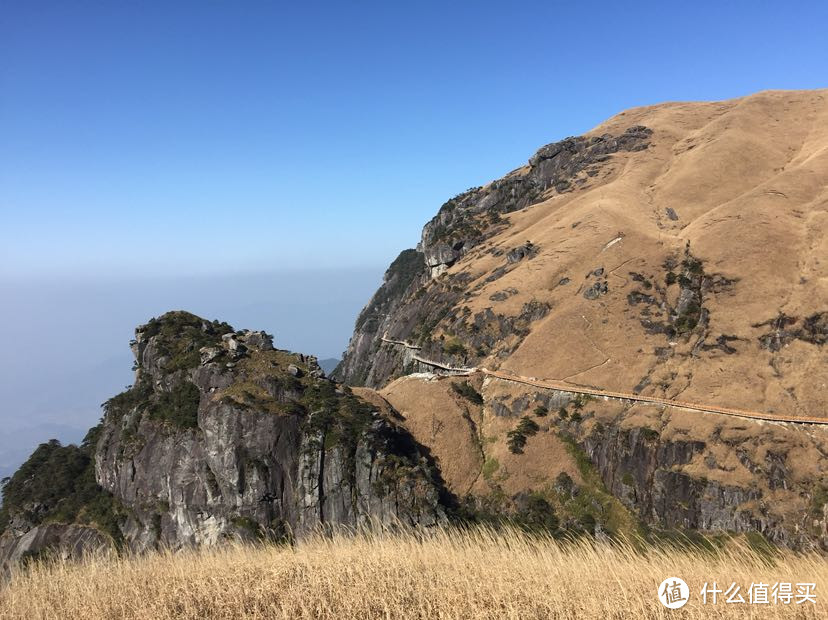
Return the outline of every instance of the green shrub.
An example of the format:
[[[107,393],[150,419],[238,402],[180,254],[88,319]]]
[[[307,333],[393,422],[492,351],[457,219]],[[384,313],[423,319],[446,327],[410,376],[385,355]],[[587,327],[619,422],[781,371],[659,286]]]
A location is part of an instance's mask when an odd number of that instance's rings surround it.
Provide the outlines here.
[[[261,539],[264,538],[264,533],[259,523],[250,517],[244,516],[235,516],[231,518],[231,523],[238,529],[246,531],[253,537],[257,539]]]
[[[676,330],[679,334],[685,333],[691,331],[697,326],[701,316],[701,307],[695,303],[690,303],[678,316],[675,321],[674,326]]]
[[[477,405],[482,405],[484,402],[483,396],[467,381],[463,381],[463,382],[451,384],[452,390],[460,396]]]
[[[815,487],[812,493],[809,511],[812,516],[816,518],[822,517],[823,513],[823,508],[828,502],[828,486],[821,485],[816,487]]]
[[[537,417],[546,417],[548,414],[548,409],[546,406],[540,405],[535,408],[534,413]]]
[[[148,408],[150,418],[168,423],[175,427],[184,429],[197,427],[197,421],[200,393],[197,387],[189,381],[183,380],[177,384],[169,391],[158,392],[155,400]]]
[[[235,331],[229,324],[217,321],[206,321],[197,316],[185,311],[174,311],[152,319],[144,326],[143,337],[147,339],[153,337],[157,337],[155,341],[159,354],[169,358],[163,369],[170,372],[198,367],[200,363],[199,349],[206,346],[218,346],[221,342],[221,335]]]
[[[466,355],[467,350],[463,344],[457,338],[452,336],[444,342],[443,346],[443,350],[446,354],[451,355]]]
[[[577,394],[572,401],[572,405],[575,410],[578,411],[582,410],[585,404],[594,400],[596,398],[588,394]]]
[[[115,499],[96,484],[94,472],[94,452],[100,427],[94,427],[87,435],[80,447],[73,445],[64,446],[57,440],[53,439],[38,446],[32,454],[2,488],[3,505],[0,509],[0,533],[6,528],[12,515],[18,514],[35,525],[52,522],[63,523],[79,522],[84,524],[93,525],[110,534],[118,544],[123,540],[118,526],[120,510]],[[31,506],[40,506],[36,513],[29,511]]]
[[[530,436],[536,434],[540,428],[536,422],[527,416],[524,416],[521,420],[517,428],[518,431]]]
[[[507,444],[509,449],[512,453],[519,454],[523,453],[523,448],[525,447],[528,437],[536,434],[540,429],[539,425],[533,420],[527,416],[523,416],[515,429],[507,433]]]
[[[703,275],[703,266],[701,261],[693,257],[689,257],[682,262],[682,265],[686,271],[694,275]]]
[[[498,469],[499,469],[500,465],[497,459],[493,458],[488,458],[484,463],[481,472],[485,479],[490,479]]]
[[[560,472],[555,479],[555,488],[558,495],[563,501],[565,501],[571,498],[576,488],[576,484],[566,472]]]
[[[112,416],[115,420],[119,420],[136,408],[143,407],[147,405],[152,394],[152,387],[149,381],[145,380],[141,380],[135,385],[131,386],[123,392],[107,400],[102,406],[105,412],[108,416]]]
[[[579,522],[582,528],[587,532],[591,534],[595,534],[596,520],[595,516],[591,512],[586,512],[580,517]]]
[[[556,533],[559,527],[559,520],[555,513],[551,504],[540,494],[532,492],[527,499],[525,508],[515,515],[514,522],[521,528],[531,532],[537,532]]]
[[[648,441],[653,441],[659,439],[660,434],[657,430],[651,429],[647,427],[640,427],[640,433],[643,438]]]
[[[371,302],[360,314],[357,320],[356,331],[376,331],[366,329],[368,320],[382,314],[388,303],[401,297],[417,277],[425,271],[425,262],[423,254],[413,249],[408,249],[401,252],[388,268],[384,277],[384,283],[377,292]]]

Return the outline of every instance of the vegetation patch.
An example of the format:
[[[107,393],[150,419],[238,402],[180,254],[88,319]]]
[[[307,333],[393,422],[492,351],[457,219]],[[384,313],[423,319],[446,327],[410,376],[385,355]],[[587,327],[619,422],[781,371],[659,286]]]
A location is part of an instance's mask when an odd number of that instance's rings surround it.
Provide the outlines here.
[[[96,484],[94,470],[94,451],[100,431],[100,425],[91,429],[80,446],[70,445],[63,446],[59,441],[54,439],[40,445],[2,488],[3,505],[0,509],[0,534],[7,528],[13,515],[23,519],[33,526],[48,523],[75,523],[89,525],[109,534],[119,546],[123,541],[118,525],[124,516],[116,499]]]
[[[585,394],[577,394],[571,401],[572,406],[575,411],[581,411],[587,403],[594,401],[595,397],[591,395]]]
[[[256,539],[264,539],[264,533],[259,523],[250,517],[242,516],[236,516],[231,519],[231,523],[238,529],[246,532]]]
[[[507,444],[510,451],[515,454],[522,454],[525,446],[529,437],[535,435],[540,429],[539,425],[532,419],[528,415],[521,418],[516,428],[507,433]]]
[[[146,407],[153,393],[152,386],[148,380],[142,379],[136,384],[106,401],[102,406],[106,415],[119,422],[125,415],[134,411],[137,409]]]
[[[467,352],[466,348],[456,336],[451,336],[444,341],[443,346],[443,351],[449,355],[456,355],[465,356]]]
[[[476,405],[483,405],[484,401],[482,394],[475,389],[467,380],[459,383],[452,383],[451,385],[452,389],[455,393]]]
[[[554,534],[558,532],[560,522],[552,505],[542,493],[535,491],[530,491],[526,496],[516,499],[517,509],[511,520],[517,527],[529,532],[533,532]]]
[[[485,460],[481,472],[485,479],[490,480],[501,465],[498,460],[492,457]]]
[[[701,308],[699,304],[691,302],[678,314],[674,322],[674,328],[678,334],[682,334],[690,332],[698,325],[701,314]]]
[[[587,455],[574,439],[564,434],[558,434],[559,438],[563,441],[570,455],[574,460],[583,481],[577,493],[572,493],[570,499],[563,504],[567,514],[588,533],[593,533],[597,524],[610,535],[622,534],[633,537],[641,534],[640,524],[618,499],[608,492],[598,472]]]
[[[188,312],[176,311],[167,313],[160,317],[151,319],[143,328],[142,336],[145,341],[156,336],[155,342],[159,354],[167,358],[163,369],[168,372],[196,368],[200,363],[200,348],[208,346],[219,346],[221,342],[221,335],[235,331],[228,323],[216,321],[206,321]]]
[[[200,391],[191,381],[183,380],[173,386],[171,390],[157,392],[153,401],[148,408],[149,418],[166,423],[177,429],[187,429],[197,427],[200,398]]]
[[[640,427],[639,431],[642,437],[647,441],[657,441],[660,437],[660,433],[656,430],[646,427]]]
[[[369,305],[360,314],[355,327],[356,331],[366,331],[375,332],[379,323],[377,319],[390,305],[399,300],[417,277],[424,273],[425,267],[424,255],[413,249],[407,249],[400,253],[386,271],[383,284],[372,299]]]
[[[823,485],[819,485],[814,488],[812,493],[809,510],[812,517],[819,518],[823,517],[823,511],[826,504],[828,504],[828,486]]]

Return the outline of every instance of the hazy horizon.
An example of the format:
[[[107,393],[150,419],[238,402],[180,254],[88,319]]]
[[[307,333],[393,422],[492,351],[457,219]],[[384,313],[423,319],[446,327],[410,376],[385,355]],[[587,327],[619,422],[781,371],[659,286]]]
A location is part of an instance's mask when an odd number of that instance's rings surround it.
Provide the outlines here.
[[[37,444],[54,437],[64,442],[77,442],[101,416],[100,404],[133,382],[132,357],[128,344],[136,326],[171,309],[184,309],[209,319],[220,319],[240,328],[262,329],[274,335],[276,347],[317,355],[320,359],[340,356],[346,346],[357,314],[380,283],[384,267],[374,269],[322,270],[244,273],[182,278],[141,278],[133,277],[60,281],[52,277],[23,281],[0,278],[0,293],[5,301],[0,307],[0,322],[15,329],[6,329],[4,354],[0,356],[0,394],[4,395],[0,416],[3,432],[0,441],[0,478],[11,473],[28,455]]]

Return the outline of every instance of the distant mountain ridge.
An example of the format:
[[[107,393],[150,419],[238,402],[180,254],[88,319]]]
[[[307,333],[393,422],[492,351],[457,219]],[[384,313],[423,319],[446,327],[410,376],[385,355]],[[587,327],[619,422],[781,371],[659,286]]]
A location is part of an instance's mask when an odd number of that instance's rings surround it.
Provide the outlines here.
[[[326,358],[318,361],[320,368],[328,375],[332,373],[341,361],[339,358]]]

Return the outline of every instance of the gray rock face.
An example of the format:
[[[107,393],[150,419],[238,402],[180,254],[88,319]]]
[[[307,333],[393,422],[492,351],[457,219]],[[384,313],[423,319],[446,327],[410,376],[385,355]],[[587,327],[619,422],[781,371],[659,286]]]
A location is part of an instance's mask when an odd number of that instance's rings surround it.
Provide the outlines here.
[[[258,331],[244,330],[239,338],[244,344],[256,350],[267,351],[273,350],[273,337],[263,331]]]
[[[397,477],[398,469],[387,457],[391,452],[384,443],[393,433],[385,421],[377,416],[371,424],[371,435],[379,441],[361,441],[351,455],[341,447],[325,448],[325,437],[323,433],[304,437],[298,471],[298,516],[295,528],[296,534],[301,535],[323,523],[343,524],[352,527],[375,524],[392,525],[398,523],[421,526],[438,525],[444,518],[442,512],[433,510],[439,501],[436,487],[417,476]],[[342,476],[352,466],[354,475]],[[414,466],[428,468],[425,460]]]
[[[417,525],[432,525],[446,518],[439,502],[439,486],[415,443],[406,432],[324,378],[315,358],[273,350],[269,339],[254,331],[229,338],[187,325],[199,333],[164,339],[167,327],[147,338],[148,329],[139,328],[137,385],[123,398],[127,406],[109,406],[97,446],[95,469],[97,482],[117,498],[128,516],[120,526],[127,545],[137,551],[164,545],[173,548],[215,544],[227,538],[253,539],[302,535],[320,525],[356,525],[372,521],[390,523],[397,520]],[[213,338],[239,361],[232,367],[201,354],[195,367],[176,369],[176,360],[203,339]],[[180,414],[188,408],[184,397],[192,398],[193,418]],[[165,410],[172,402],[179,410]]]
[[[778,351],[796,339],[815,345],[825,345],[828,341],[828,311],[823,311],[802,319],[781,314],[775,318],[753,326],[760,327],[766,326],[770,328],[769,332],[759,337],[760,346],[772,352]]]
[[[423,252],[432,277],[436,277],[487,236],[484,224],[479,217],[486,214],[496,226],[499,214],[517,211],[547,198],[547,192],[553,190],[558,193],[570,192],[577,175],[583,171],[591,176],[615,153],[622,151],[634,151],[647,149],[652,131],[645,127],[635,125],[619,136],[572,137],[542,147],[530,158],[528,172],[513,173],[483,188],[472,188],[445,203],[434,218],[424,228],[418,249]]]
[[[37,526],[24,532],[7,531],[0,536],[0,578],[8,579],[13,569],[26,560],[41,557],[47,553],[66,559],[80,559],[84,554],[115,549],[111,538],[94,528],[78,525],[47,524]]]
[[[595,283],[588,288],[584,290],[583,296],[589,300],[594,300],[608,292],[608,281],[600,281]]]
[[[386,271],[383,283],[357,318],[354,332],[342,361],[331,376],[350,385],[374,385],[374,380],[376,355],[382,346],[381,339],[385,334],[392,338],[395,332],[389,322],[389,317],[393,317],[397,312],[406,313],[415,309],[414,305],[405,303],[428,279],[428,270],[423,253],[410,248],[402,252]],[[398,365],[402,358],[402,354],[391,363],[379,362],[382,369],[378,373],[384,375]],[[417,319],[413,317],[405,322],[410,323],[409,331]]]
[[[526,258],[533,258],[538,252],[539,248],[530,242],[525,243],[525,244],[511,250],[507,254],[507,263],[512,264],[516,263]]]
[[[824,531],[822,537],[815,536],[806,518],[800,523],[786,522],[765,508],[762,491],[754,486],[745,487],[691,476],[680,469],[698,454],[707,454],[708,467],[716,466],[703,441],[664,441],[651,429],[620,429],[616,426],[608,426],[599,432],[582,439],[582,445],[599,472],[607,488],[645,522],[663,529],[675,528],[713,532],[759,532],[774,543],[795,548],[813,548],[828,543],[827,521],[815,527]],[[765,468],[754,467],[756,475],[768,477],[770,488],[781,488],[786,484],[784,459],[772,454]]]

